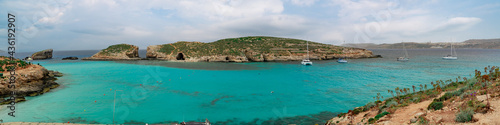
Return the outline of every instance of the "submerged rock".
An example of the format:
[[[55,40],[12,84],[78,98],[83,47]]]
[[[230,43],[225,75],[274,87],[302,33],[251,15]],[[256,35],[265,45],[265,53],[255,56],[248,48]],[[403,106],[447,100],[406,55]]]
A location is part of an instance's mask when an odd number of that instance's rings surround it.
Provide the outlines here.
[[[61,60],[78,60],[78,57],[66,57]]]
[[[35,60],[49,59],[53,57],[52,56],[53,50],[51,49],[45,49],[47,50],[40,51],[33,54],[31,56],[32,59]]]

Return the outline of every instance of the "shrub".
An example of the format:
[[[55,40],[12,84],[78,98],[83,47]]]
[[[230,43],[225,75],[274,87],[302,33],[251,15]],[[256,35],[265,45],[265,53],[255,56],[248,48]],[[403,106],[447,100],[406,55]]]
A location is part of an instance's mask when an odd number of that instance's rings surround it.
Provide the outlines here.
[[[361,112],[363,112],[363,108],[361,107],[357,108],[356,107],[353,111],[354,115],[356,115],[360,113]]]
[[[375,116],[376,121],[377,120],[384,116],[391,113],[387,112],[384,112],[382,113],[381,113]]]
[[[428,125],[429,123],[429,121],[423,117],[421,116],[419,116],[419,121],[418,119],[419,123],[419,124],[424,125]]]
[[[386,107],[390,107],[394,105],[395,106],[399,104],[395,101],[393,100],[386,102],[386,106],[385,104]]]
[[[457,114],[456,115],[456,122],[468,122],[472,120],[474,112],[472,109],[468,108],[466,110],[462,110]]]
[[[430,109],[439,110],[443,108],[443,102],[439,102],[433,101],[428,107],[429,111]]]
[[[375,106],[376,106],[376,104],[372,102],[369,102],[371,103],[367,103],[363,108],[363,111],[366,111]]]
[[[422,100],[418,97],[414,97],[409,100],[412,102],[417,103],[421,101]]]
[[[371,117],[368,121],[369,124],[371,124],[375,123],[376,119],[372,118]]]

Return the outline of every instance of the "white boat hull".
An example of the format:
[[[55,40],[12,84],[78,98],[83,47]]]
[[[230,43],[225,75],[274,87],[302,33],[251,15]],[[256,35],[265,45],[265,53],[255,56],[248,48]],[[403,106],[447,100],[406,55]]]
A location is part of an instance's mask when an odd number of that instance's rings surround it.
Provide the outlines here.
[[[301,64],[304,65],[312,65],[313,63],[309,60],[302,60]]]
[[[349,61],[342,59],[340,59],[336,62],[341,63],[347,63]]]
[[[410,60],[407,58],[398,58],[397,61],[406,62]]]
[[[314,63],[310,62],[302,62],[302,65],[312,65]]]
[[[447,60],[457,60],[459,58],[457,57],[442,57],[442,59]]]

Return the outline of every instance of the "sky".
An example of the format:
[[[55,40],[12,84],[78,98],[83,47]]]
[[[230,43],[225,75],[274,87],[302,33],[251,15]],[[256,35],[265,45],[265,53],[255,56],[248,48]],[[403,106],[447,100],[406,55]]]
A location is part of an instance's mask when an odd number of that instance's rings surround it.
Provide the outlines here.
[[[7,34],[8,27],[7,14],[12,12],[16,17],[16,51],[29,52],[51,48],[55,50],[98,50],[103,49],[110,45],[124,43],[135,45],[144,50],[148,45],[156,45],[184,41],[212,42],[220,39],[250,36],[270,36],[300,39],[329,44],[339,45],[344,43],[375,43],[418,42],[460,42],[470,39],[481,39],[500,38],[500,1],[496,0],[353,0],[0,0],[0,19],[0,33]],[[0,50],[7,50],[8,43],[0,44]],[[0,39],[8,39],[7,35],[1,35]]]

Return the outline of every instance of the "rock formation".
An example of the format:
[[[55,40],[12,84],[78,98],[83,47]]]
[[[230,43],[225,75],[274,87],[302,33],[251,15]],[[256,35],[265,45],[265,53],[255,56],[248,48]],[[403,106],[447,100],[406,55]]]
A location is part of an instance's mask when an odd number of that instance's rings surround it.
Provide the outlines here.
[[[197,62],[203,61],[210,62],[245,62],[292,61],[301,60],[307,57],[306,45],[307,41],[295,39],[271,37],[245,37],[224,39],[209,43],[193,42],[185,42],[183,41],[170,44],[156,45],[148,46],[146,58],[151,59],[155,59],[176,61]],[[343,47],[313,42],[309,42],[309,47],[310,59],[315,60],[319,60],[336,59],[341,57],[354,58],[361,58],[380,57],[376,55],[373,55],[371,51],[364,49]]]
[[[53,58],[52,57],[53,50],[51,49],[45,49],[47,50],[40,51],[33,54],[32,54],[31,58],[34,60],[38,60],[47,59]]]
[[[138,47],[133,45],[125,44],[116,44],[118,45],[114,45],[107,47],[109,48],[104,49],[90,57],[86,58],[82,58],[82,60],[138,60],[140,59],[138,55]]]
[[[61,60],[78,60],[78,57],[66,57]]]
[[[13,100],[4,100],[5,97],[11,96],[10,92],[15,91],[18,99],[15,100],[16,102],[23,101],[25,96],[34,96],[42,94],[47,92],[54,88],[58,87],[60,85],[53,81],[57,79],[54,77],[59,77],[63,75],[58,72],[50,71],[41,66],[37,65],[28,65],[27,63],[23,63],[22,64],[20,60],[16,60],[19,66],[21,66],[16,68],[15,89],[9,88],[8,85],[10,85],[9,80],[10,76],[11,76],[9,71],[2,71],[3,75],[2,80],[0,80],[0,104],[6,104]],[[0,60],[6,61],[7,57],[1,57]],[[6,66],[4,65],[1,67],[6,68]]]

